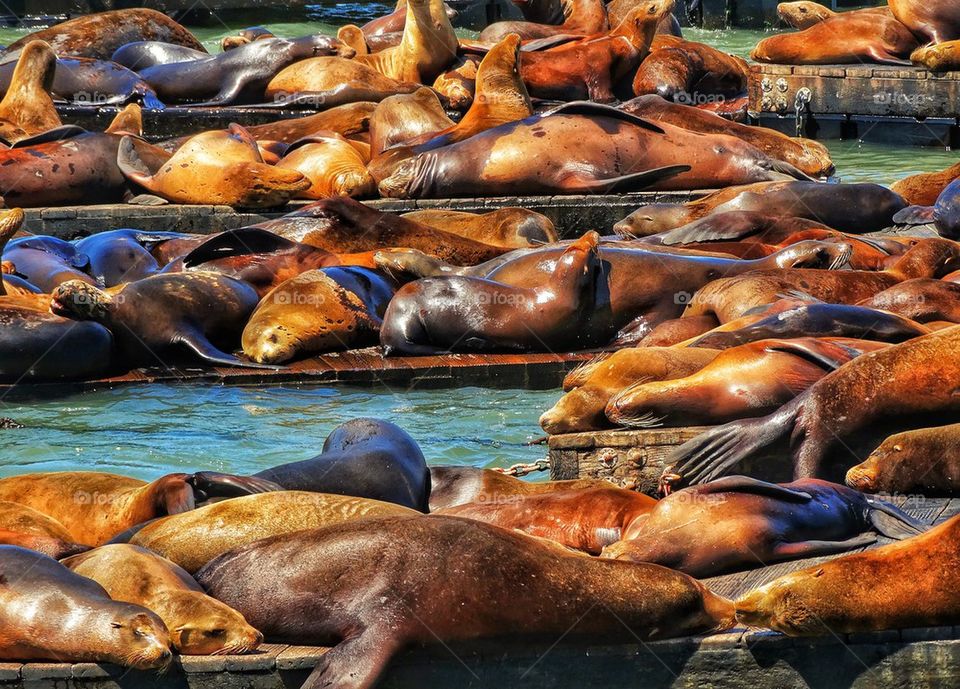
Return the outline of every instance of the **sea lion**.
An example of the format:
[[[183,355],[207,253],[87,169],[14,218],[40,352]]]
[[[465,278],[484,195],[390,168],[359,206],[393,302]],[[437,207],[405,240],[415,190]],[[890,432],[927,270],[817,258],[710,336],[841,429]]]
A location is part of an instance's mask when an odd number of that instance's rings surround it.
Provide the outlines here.
[[[267,84],[283,69],[298,61],[315,56],[336,55],[346,58],[353,57],[354,51],[333,38],[318,33],[293,40],[274,38],[256,41],[228,52],[205,56],[191,61],[156,65],[139,71],[140,76],[157,91],[158,96],[165,102],[178,102],[209,106],[219,106],[238,103],[262,102]]]
[[[900,225],[919,225],[932,224],[934,228],[940,235],[951,239],[960,238],[960,179],[952,181],[941,193],[932,207],[911,206],[897,213],[893,219],[894,223]]]
[[[894,17],[925,42],[940,43],[960,39],[960,6],[950,0],[934,0],[930,1],[908,0],[889,0],[888,5]]]
[[[398,517],[417,513],[409,508],[384,502],[348,496],[300,491],[278,491],[244,496],[210,504],[188,512],[150,522],[129,537],[129,543],[146,548],[174,562],[191,574],[215,557],[232,549],[272,536],[354,520],[382,516]]]
[[[448,127],[453,124],[434,92],[427,88],[421,88],[411,94],[398,94],[386,98],[376,105],[369,124],[371,156],[375,157],[393,146],[404,143],[423,134],[431,135]]]
[[[133,41],[161,41],[185,46],[199,51],[206,52],[201,43],[186,29],[162,13],[152,9],[138,8],[101,12],[78,17],[29,34],[8,45],[7,53],[19,49],[33,40],[43,40],[51,46],[57,55],[109,60],[113,53],[122,46]]]
[[[862,306],[892,312],[921,323],[936,321],[960,322],[960,284],[930,278],[919,278],[902,282],[858,303]]]
[[[74,542],[98,547],[117,534],[132,526],[159,516],[187,511],[194,507],[194,490],[189,481],[190,475],[181,473],[169,474],[149,483],[138,479],[100,472],[85,472],[75,471],[24,474],[0,479],[0,499],[28,506],[58,521],[70,535]]]
[[[119,359],[127,365],[167,365],[167,359],[201,360],[214,365],[259,367],[259,365],[238,359],[218,347],[233,348],[237,346],[242,329],[259,300],[256,291],[245,282],[213,273],[190,272],[154,275],[107,292],[78,281],[66,282],[55,290],[51,305],[53,313],[83,321],[95,321],[109,328],[114,335]]]
[[[254,361],[263,364],[279,364],[308,355],[375,345],[379,340],[379,331],[386,308],[395,291],[395,286],[378,272],[356,267],[333,267],[307,271],[278,285],[262,299],[245,326],[241,339],[244,353]]]
[[[960,69],[960,41],[955,40],[942,43],[928,45],[920,47],[911,54],[910,61],[914,64],[925,68],[933,72],[940,72],[955,71]]]
[[[865,13],[853,12],[837,14],[796,33],[779,34],[761,40],[751,52],[750,58],[759,62],[786,64],[846,64],[868,62],[884,64],[910,65],[909,57],[918,46],[917,39],[908,27],[892,16],[874,12]]]
[[[836,16],[836,12],[821,4],[810,0],[801,0],[794,2],[782,2],[777,5],[777,13],[780,20],[795,29],[804,30],[831,17]]]
[[[157,65],[179,63],[186,62],[210,56],[207,52],[184,46],[160,41],[134,41],[121,46],[110,56],[109,60],[134,71],[138,71]]]
[[[4,660],[44,660],[58,662],[109,662],[142,670],[166,667],[172,658],[169,636],[161,618],[145,608],[132,604],[113,601],[99,584],[72,572],[51,557],[20,547],[5,545],[0,547],[0,575],[4,582],[5,603],[0,614],[0,627],[3,631],[0,655]]]
[[[30,549],[58,559],[83,552],[89,549],[89,546],[74,542],[68,531],[56,520],[26,505],[8,501],[0,501],[0,543],[7,545],[14,545]]]
[[[430,209],[403,213],[403,218],[453,234],[494,246],[506,249],[528,248],[556,242],[558,237],[554,224],[545,215],[522,208],[505,207],[484,213],[472,213],[450,210]]]
[[[775,130],[748,126],[727,119],[701,109],[671,102],[655,94],[649,94],[632,99],[619,107],[624,111],[652,122],[664,122],[693,131],[711,134],[725,134],[734,136],[756,147],[771,157],[790,163],[805,173],[814,177],[829,176],[835,169],[828,149],[819,142],[807,139],[789,137]]]
[[[355,198],[366,198],[376,194],[376,182],[367,170],[367,161],[352,143],[342,136],[333,132],[319,132],[293,143],[274,167],[293,170],[303,174],[311,183],[309,187],[297,193],[297,198],[317,199],[335,196],[347,196]]]
[[[267,638],[314,644],[335,643],[308,679],[308,683],[371,688],[397,650],[412,644],[465,641],[491,637],[587,638],[592,643],[626,638],[652,639],[722,630],[733,625],[732,604],[689,577],[660,567],[603,561],[565,552],[557,546],[474,521],[454,517],[422,516],[405,518],[371,519],[269,539],[222,555],[198,573],[198,581],[216,597],[239,609]],[[536,614],[532,614],[502,582],[523,581],[530,600],[536,601]],[[360,547],[367,557],[350,557]],[[290,625],[292,619],[304,620],[303,624]],[[465,599],[462,594],[467,589],[474,593]]]
[[[367,41],[374,38],[403,31],[406,22],[407,0],[397,0],[394,10],[390,13],[373,19],[364,24],[361,29]],[[458,16],[458,12],[444,4],[444,8],[447,18],[452,21]]]
[[[430,511],[433,512],[458,505],[480,502],[504,502],[521,497],[557,492],[567,492],[607,487],[613,484],[601,479],[583,479],[535,482],[522,480],[498,471],[465,466],[432,466],[430,470],[431,485],[430,498]]]
[[[703,348],[678,348],[643,347],[622,349],[611,354],[604,354],[568,374],[563,385],[566,394],[550,409],[540,416],[539,422],[544,431],[551,435],[599,430],[611,426],[604,412],[610,399],[635,382],[671,380],[688,376],[700,370],[716,357],[719,352]]]
[[[384,247],[409,247],[427,252],[444,260],[463,265],[471,265],[496,258],[504,253],[504,249],[438,230],[406,219],[391,213],[379,211],[347,197],[338,197],[318,201],[275,220],[266,221],[255,226],[280,235],[289,239],[337,253],[356,253],[374,251]]]
[[[655,563],[701,578],[790,560],[839,553],[876,542],[876,532],[891,538],[911,538],[927,528],[892,505],[843,486],[815,479],[806,479],[784,484],[769,483],[743,476],[730,476],[707,484],[678,491],[659,501],[646,518],[635,521],[625,529],[623,540],[604,549],[602,557],[631,561]]]
[[[76,242],[77,252],[86,259],[85,270],[96,280],[97,284],[106,287],[111,287],[145,278],[159,272],[160,266],[150,250],[158,244],[182,237],[180,233],[160,232],[149,233],[132,230],[112,230],[91,235]]]
[[[856,234],[879,231],[891,227],[895,214],[906,207],[904,199],[884,186],[870,183],[840,184],[823,184],[805,181],[791,182],[770,182],[732,187],[718,191],[700,199],[684,204],[653,204],[641,207],[613,226],[616,234],[641,237],[676,228],[714,213],[729,211],[749,211],[814,220],[838,231]]]
[[[419,83],[400,81],[386,76],[369,66],[358,61],[332,57],[315,57],[297,62],[285,68],[275,75],[265,89],[265,97],[279,105],[310,105],[330,107],[361,101],[378,102],[391,95],[402,93],[411,93],[422,87]]]
[[[248,624],[238,612],[207,595],[187,572],[174,563],[143,548],[127,544],[103,545],[91,551],[65,559],[63,565],[75,573],[92,580],[104,588],[112,599],[141,606],[157,614],[169,630],[172,643],[177,652],[186,655],[235,655],[251,652],[261,644],[263,635]]]
[[[960,177],[960,162],[944,170],[930,173],[922,173],[904,178],[890,185],[890,189],[901,196],[908,204],[919,206],[933,206],[940,195],[949,184]]]
[[[226,36],[221,39],[220,46],[223,52],[234,49],[258,40],[262,40],[275,37],[275,34],[270,30],[262,26],[255,26],[240,30],[237,34]]]
[[[61,121],[49,94],[52,89],[56,60],[56,56],[49,45],[41,41],[34,41],[25,46],[18,59],[5,94],[0,102],[0,138],[9,143],[61,126]]]
[[[116,163],[126,178],[165,199],[174,203],[228,205],[250,208],[265,208],[282,205],[295,195],[308,189],[311,183],[302,173],[265,164],[253,138],[239,125],[231,124],[227,132],[211,131],[196,135],[185,143],[172,155],[141,140],[125,136],[119,146]]]
[[[606,8],[609,26],[614,27],[621,23],[628,13],[636,7],[643,0],[613,0],[606,4]],[[675,7],[673,11],[662,18],[657,28],[657,34],[674,35],[672,36],[682,37],[682,28],[674,13],[678,9]]]
[[[609,485],[595,488],[538,494],[491,501],[482,496],[478,501],[432,511],[433,514],[462,517],[552,540],[564,546],[596,555],[606,546],[619,540],[624,529],[636,519],[649,514],[658,501],[643,494]]]
[[[705,44],[660,34],[654,39],[649,56],[643,62],[637,71],[632,84],[633,96],[655,94],[680,104],[697,106],[739,97],[746,91],[749,70],[746,61],[739,57],[725,53]]]
[[[860,553],[852,554],[785,575],[741,597],[736,603],[738,620],[745,625],[764,627],[792,636],[832,635],[893,629],[947,626],[957,623],[960,601],[953,583],[958,571],[957,542],[960,517],[955,517],[916,537]]]
[[[669,483],[702,483],[721,475],[745,458],[787,436],[792,436],[792,453],[795,478],[816,477],[826,471],[829,451],[837,444],[854,442],[858,433],[873,425],[892,423],[902,430],[931,425],[941,416],[956,416],[958,405],[950,372],[954,353],[960,345],[960,325],[937,331],[860,357],[821,379],[792,401],[766,417],[737,421],[710,430],[679,447],[667,459],[665,473]]]
[[[946,426],[913,430],[889,436],[860,464],[853,467],[847,472],[845,480],[848,485],[864,492],[898,494],[921,493],[927,496],[940,495],[950,497],[955,496],[960,485],[960,456],[958,456],[960,423]]]
[[[528,21],[505,21],[492,23],[481,31],[479,39],[485,42],[498,42],[511,33],[517,34],[523,39],[535,39],[558,35],[591,36],[608,29],[607,12],[603,0],[565,0],[560,3],[562,8],[561,21],[557,24]]]
[[[830,372],[858,356],[861,352],[840,344],[811,337],[791,340],[762,340],[725,349],[701,369],[685,377],[659,381],[642,380],[627,387],[609,399],[605,411],[606,418],[615,425],[639,428],[714,425],[733,420],[764,415],[778,408]]]
[[[599,237],[596,232],[590,232],[567,247],[557,261],[552,275],[539,286],[524,288],[468,277],[427,278],[406,285],[399,289],[387,308],[379,335],[386,354],[422,355],[448,351],[567,351],[588,346],[583,328],[595,308],[604,308],[595,294],[595,284],[600,266],[596,249]]]
[[[443,72],[435,79],[431,87],[434,92],[445,98],[452,109],[459,111],[464,111],[472,105],[475,93],[475,83],[477,71],[481,58],[474,55],[464,55],[459,57]]]

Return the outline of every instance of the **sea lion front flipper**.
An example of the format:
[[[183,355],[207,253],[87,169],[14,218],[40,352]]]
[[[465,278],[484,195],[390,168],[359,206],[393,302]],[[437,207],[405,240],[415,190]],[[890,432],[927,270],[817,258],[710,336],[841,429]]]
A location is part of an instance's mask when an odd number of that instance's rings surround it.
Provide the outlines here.
[[[874,528],[882,535],[892,539],[901,540],[921,534],[930,529],[931,525],[919,521],[890,503],[866,495],[870,509],[869,518]]]
[[[242,360],[218,349],[199,331],[188,329],[180,332],[176,341],[186,346],[203,360],[209,363],[232,367],[255,368],[273,370],[279,370],[284,367],[268,365]]]
[[[664,130],[653,122],[625,112],[614,107],[590,101],[575,101],[562,104],[540,115],[541,118],[559,114],[593,116],[602,116],[620,120],[659,134],[665,134]]]
[[[186,269],[213,260],[242,255],[271,253],[292,248],[296,243],[264,229],[253,227],[244,227],[219,233],[197,246],[183,257],[183,264]]]
[[[762,233],[764,216],[759,213],[747,211],[730,211],[709,216],[691,222],[685,225],[652,237],[658,237],[663,245],[673,245],[717,241],[736,240]]]
[[[673,165],[602,180],[587,180],[578,176],[571,176],[563,181],[562,186],[566,191],[586,193],[611,193],[617,191],[644,189],[661,181],[689,171],[692,167],[685,165]]]
[[[818,541],[814,540],[779,544],[773,551],[777,559],[796,559],[829,555],[840,553],[870,545],[876,542],[877,538],[876,534],[866,533],[844,541]]]
[[[398,649],[398,644],[390,635],[389,631],[379,633],[371,629],[366,629],[358,636],[345,639],[321,657],[320,661],[300,689],[319,689],[347,687],[351,689],[373,689],[393,655]]]
[[[255,476],[242,476],[210,471],[201,471],[193,474],[189,480],[197,491],[201,491],[206,498],[213,497],[234,497],[286,490],[281,485]]]
[[[36,145],[64,140],[86,133],[86,130],[76,125],[63,125],[32,136],[21,139],[12,144],[10,148],[23,148]]]
[[[915,205],[902,209],[893,216],[893,223],[896,225],[923,225],[935,222],[935,208],[932,206],[919,206]]]
[[[747,493],[800,504],[804,504],[812,500],[812,496],[808,493],[784,487],[778,484],[771,483],[745,476],[738,475],[720,478],[698,488],[698,494],[707,494],[727,492]]]

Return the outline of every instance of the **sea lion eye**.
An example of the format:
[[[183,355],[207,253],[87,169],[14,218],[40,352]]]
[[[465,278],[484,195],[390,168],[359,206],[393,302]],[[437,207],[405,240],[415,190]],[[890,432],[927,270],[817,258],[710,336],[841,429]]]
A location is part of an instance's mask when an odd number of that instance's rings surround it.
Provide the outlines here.
[[[140,629],[136,629],[133,631],[134,637],[138,638],[142,638],[146,636],[144,632]]]
[[[118,629],[123,627],[122,623],[116,622],[111,622],[111,627],[117,629]]]
[[[205,631],[205,635],[211,637],[221,637],[225,635],[225,629],[215,629],[211,630]]]

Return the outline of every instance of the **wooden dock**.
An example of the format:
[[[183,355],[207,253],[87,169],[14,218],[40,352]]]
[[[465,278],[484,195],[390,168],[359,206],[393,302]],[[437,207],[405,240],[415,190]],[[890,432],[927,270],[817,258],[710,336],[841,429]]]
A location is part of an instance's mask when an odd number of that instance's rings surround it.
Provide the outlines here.
[[[938,74],[916,67],[877,65],[835,65],[831,66],[752,64],[749,83],[749,114],[755,122],[791,135],[801,134],[815,139],[855,139],[879,143],[925,146],[957,146],[960,142],[960,71]]]
[[[390,666],[377,689],[578,689],[601,686],[607,689],[664,689],[672,687],[710,687],[714,689],[783,689],[790,686],[823,689],[929,688],[944,689],[960,686],[960,627],[940,627],[798,639],[767,631],[740,628],[724,634],[645,643],[625,627],[622,644],[594,645],[564,641],[557,643],[486,642],[409,650],[398,656]],[[244,656],[180,656],[165,674],[131,671],[103,663],[0,663],[0,687],[15,689],[298,689],[327,648],[266,644],[256,653]],[[783,574],[833,558],[812,558],[710,579],[704,582],[717,592],[734,598]],[[907,512],[928,523],[938,523],[960,512],[960,500],[927,500],[899,501]]]

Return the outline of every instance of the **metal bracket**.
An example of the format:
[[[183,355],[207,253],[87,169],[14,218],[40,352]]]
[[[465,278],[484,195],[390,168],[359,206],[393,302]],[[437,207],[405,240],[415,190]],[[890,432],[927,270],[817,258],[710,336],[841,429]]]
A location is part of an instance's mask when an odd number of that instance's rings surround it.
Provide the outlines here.
[[[812,100],[812,91],[807,87],[802,87],[797,91],[794,104],[796,131],[796,137],[802,137],[805,135],[809,113],[809,105]]]

